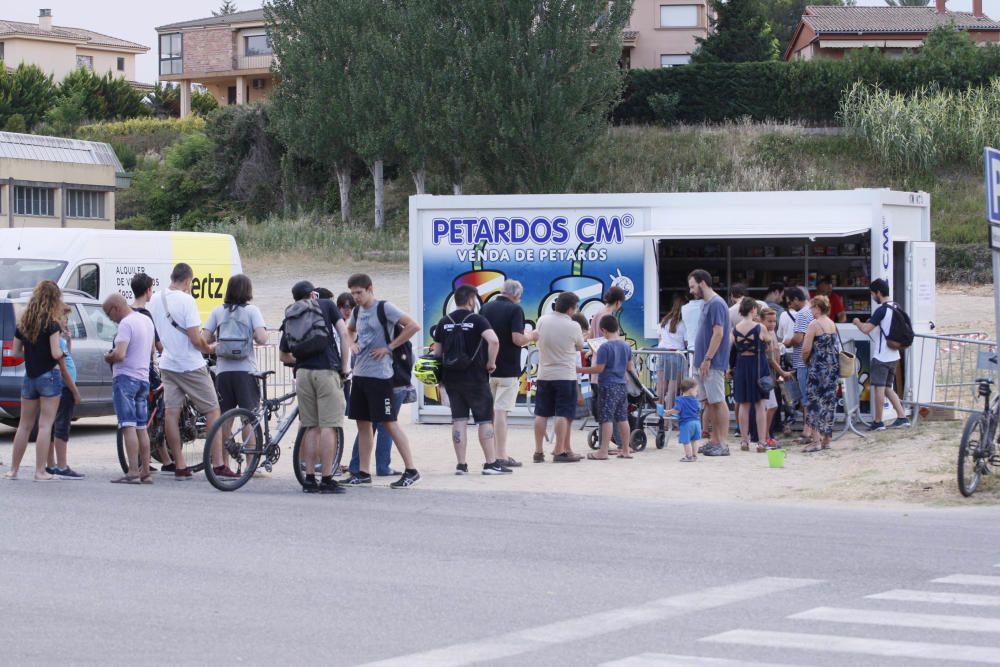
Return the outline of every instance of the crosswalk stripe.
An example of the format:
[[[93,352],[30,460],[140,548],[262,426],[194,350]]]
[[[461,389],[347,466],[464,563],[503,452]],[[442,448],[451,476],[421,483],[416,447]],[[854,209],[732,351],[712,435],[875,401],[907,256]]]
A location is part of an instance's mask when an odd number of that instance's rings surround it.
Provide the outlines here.
[[[866,596],[870,599],[888,600],[927,603],[953,604],[960,605],[990,607],[1000,607],[1000,596],[990,595],[955,593],[940,591],[923,591],[904,589],[895,589],[882,593]]]
[[[787,664],[749,662],[745,660],[735,660],[720,658],[654,653],[646,653],[602,664],[598,667],[693,667],[703,665],[710,667],[797,667]]]
[[[948,576],[932,580],[932,583],[949,584],[970,585],[996,587],[1000,587],[1000,576],[978,575],[954,574]]]
[[[1000,633],[1000,618],[986,618],[970,616],[944,615],[848,608],[820,607],[792,615],[787,618],[799,620],[810,620],[871,625],[905,627],[953,631]]]
[[[694,667],[703,665],[709,667],[795,667],[795,665],[786,664],[749,662],[745,660],[735,660],[720,658],[654,653],[646,653],[602,664],[598,667]]]
[[[891,657],[902,657],[987,664],[1000,664],[1000,649],[995,646],[981,646],[886,640],[857,637],[738,629],[703,638],[699,641],[726,644],[858,654]]]
[[[592,638],[679,616],[758,598],[766,595],[819,584],[822,580],[775,577],[763,577],[655,600],[644,604],[601,612],[478,640],[369,663],[362,667],[404,667],[412,665],[433,665],[437,667],[457,667],[515,656],[561,644]]]

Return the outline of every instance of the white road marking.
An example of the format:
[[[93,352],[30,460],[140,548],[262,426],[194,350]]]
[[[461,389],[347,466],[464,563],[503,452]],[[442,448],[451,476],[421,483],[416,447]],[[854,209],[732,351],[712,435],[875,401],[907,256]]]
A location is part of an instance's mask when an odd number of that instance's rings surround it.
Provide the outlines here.
[[[966,585],[981,586],[1000,587],[1000,576],[976,575],[958,574],[954,574],[948,576],[932,580],[932,583]]]
[[[796,667],[795,665],[771,663],[761,663],[719,658],[653,653],[646,653],[615,661],[604,663],[598,667],[694,667],[704,665],[710,667]]]
[[[592,638],[675,617],[745,601],[771,594],[818,584],[823,580],[774,577],[764,577],[655,600],[638,606],[621,608],[597,613],[469,642],[369,663],[361,667],[401,667],[415,665],[433,665],[437,667],[455,667],[515,656],[557,645]]]
[[[964,644],[948,644],[886,640],[844,636],[766,631],[739,629],[707,637],[700,640],[715,643],[842,653],[860,654],[889,657],[901,657],[988,664],[1000,664],[1000,648],[993,646],[975,646]]]
[[[1000,596],[957,593],[938,591],[923,591],[904,589],[895,589],[886,592],[867,596],[867,598],[874,599],[929,603],[951,604],[972,606],[995,607],[1000,607]]]
[[[802,620],[810,620],[870,625],[904,627],[942,630],[946,631],[1000,633],[1000,618],[988,618],[968,616],[929,614],[876,610],[845,608],[820,607],[789,616],[788,618]]]

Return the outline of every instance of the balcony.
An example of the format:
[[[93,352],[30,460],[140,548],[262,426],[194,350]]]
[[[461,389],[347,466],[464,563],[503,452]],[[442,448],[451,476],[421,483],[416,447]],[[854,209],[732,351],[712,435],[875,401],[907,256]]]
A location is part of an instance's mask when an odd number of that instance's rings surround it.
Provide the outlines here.
[[[236,57],[235,69],[242,70],[270,69],[273,61],[273,55],[262,55],[240,56]]]
[[[623,47],[628,48],[635,48],[637,40],[639,35],[639,31],[634,29],[623,29]]]

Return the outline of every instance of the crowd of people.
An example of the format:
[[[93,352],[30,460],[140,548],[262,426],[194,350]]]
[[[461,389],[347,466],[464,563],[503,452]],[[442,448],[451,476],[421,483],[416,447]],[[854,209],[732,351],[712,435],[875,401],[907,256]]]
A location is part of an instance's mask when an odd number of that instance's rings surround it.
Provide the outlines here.
[[[710,273],[697,269],[688,276],[689,299],[679,295],[661,321],[659,346],[665,353],[657,371],[657,391],[664,415],[674,416],[685,462],[729,454],[727,384],[734,400],[741,450],[762,452],[779,445],[775,436],[792,434],[783,405],[802,411],[804,424],[800,440],[807,453],[829,448],[837,402],[840,339],[835,322],[844,318],[821,288],[812,298],[800,287],[772,284],[763,302],[747,296],[745,286],[731,286],[729,304],[714,290]],[[618,317],[626,296],[618,286],[604,293],[603,308],[589,319],[579,314],[580,298],[572,292],[559,293],[552,307],[529,331],[521,304],[523,285],[506,279],[498,297],[481,307],[476,287],[460,286],[453,295],[454,309],[433,326],[430,356],[450,409],[457,475],[469,474],[467,422],[472,418],[483,454],[482,475],[507,475],[523,465],[508,453],[508,417],[516,406],[522,372],[522,347],[538,346],[537,374],[534,385],[534,463],[545,462],[549,420],[555,420],[551,462],[572,463],[585,459],[571,448],[572,423],[585,399],[581,378],[588,378],[600,444],[586,459],[608,460],[616,428],[619,458],[630,459],[627,376],[634,371],[632,347],[622,338]],[[294,368],[300,425],[305,430],[303,492],[329,494],[372,484],[371,460],[374,449],[377,476],[399,476],[390,487],[405,489],[421,481],[406,432],[396,419],[402,405],[415,399],[410,372],[417,321],[390,302],[377,299],[370,276],[356,273],[339,296],[304,279],[294,284],[281,328],[280,361]],[[115,292],[103,302],[104,311],[118,326],[112,349],[103,358],[111,365],[114,406],[129,468],[113,484],[153,484],[147,406],[150,390],[162,382],[166,448],[157,455],[165,472],[182,482],[193,478],[191,463],[184,458],[178,421],[186,401],[206,418],[206,431],[230,408],[256,409],[261,400],[253,347],[268,342],[263,313],[254,305],[251,278],[241,274],[230,278],[223,301],[203,323],[192,294],[192,267],[181,262],[172,269],[169,286],[153,295],[153,279],[141,273],[132,277],[133,303]],[[83,478],[67,462],[67,444],[74,405],[79,403],[65,303],[55,282],[39,282],[17,325],[14,355],[25,357],[21,412],[8,479],[17,479],[32,427],[37,420],[35,481]],[[909,426],[892,385],[900,352],[885,343],[895,310],[885,280],[874,280],[870,290],[879,307],[868,322],[853,321],[865,335],[878,330],[870,376],[876,393],[874,430],[882,429],[882,401],[888,398],[899,416],[891,427]],[[348,418],[357,424],[357,437],[348,467],[334,469],[338,432]],[[236,476],[219,440],[210,446],[212,473],[223,478]],[[392,446],[403,461],[403,472],[391,469]],[[205,359],[217,357],[214,378]]]

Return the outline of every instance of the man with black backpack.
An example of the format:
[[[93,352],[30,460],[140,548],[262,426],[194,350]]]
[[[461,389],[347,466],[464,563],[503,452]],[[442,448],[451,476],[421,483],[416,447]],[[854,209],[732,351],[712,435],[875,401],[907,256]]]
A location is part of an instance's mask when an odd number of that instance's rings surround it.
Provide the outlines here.
[[[279,348],[281,362],[294,363],[300,424],[304,428],[316,431],[307,442],[317,442],[321,467],[321,481],[317,484],[314,473],[316,452],[308,447],[302,458],[307,472],[302,490],[307,493],[341,494],[343,489],[333,478],[333,462],[336,452],[336,429],[342,427],[346,408],[343,368],[348,367],[349,358],[343,359],[335,343],[334,330],[343,340],[347,339],[347,330],[338,310],[330,300],[319,299],[312,282],[300,281],[293,286],[292,295],[295,302],[286,308]]]
[[[399,425],[393,406],[394,385],[409,379],[413,361],[411,339],[421,327],[408,315],[390,302],[376,300],[371,279],[367,274],[354,274],[348,280],[348,287],[357,306],[347,326],[348,331],[356,337],[352,350],[355,356],[349,412],[350,419],[356,420],[360,447],[359,471],[343,483],[348,486],[371,486],[370,464],[374,442],[373,423],[381,423],[389,433],[404,462],[405,470],[398,480],[389,484],[392,489],[408,488],[420,480],[419,472],[415,469],[407,436]],[[386,332],[395,332],[395,338]]]
[[[479,439],[485,458],[482,475],[510,474],[512,470],[498,462],[495,455],[493,420],[493,400],[488,377],[496,368],[496,360],[499,349],[499,340],[489,321],[474,311],[479,300],[477,289],[470,285],[463,285],[455,290],[454,298],[457,309],[441,319],[433,332],[432,354],[441,358],[442,382],[449,398],[453,423],[452,438],[457,458],[456,475],[468,474],[467,454],[467,424],[470,413],[478,428]]]
[[[909,318],[905,312],[889,299],[889,285],[885,279],[875,279],[870,286],[873,300],[879,305],[866,324],[858,318],[854,318],[853,323],[865,335],[877,329],[879,333],[877,339],[873,344],[870,374],[870,381],[875,390],[873,421],[868,430],[881,431],[886,429],[883,419],[883,408],[886,397],[898,416],[889,428],[909,427],[911,423],[906,417],[900,400],[893,387],[897,367],[901,356],[899,350],[904,350],[912,344],[913,333]]]

